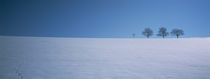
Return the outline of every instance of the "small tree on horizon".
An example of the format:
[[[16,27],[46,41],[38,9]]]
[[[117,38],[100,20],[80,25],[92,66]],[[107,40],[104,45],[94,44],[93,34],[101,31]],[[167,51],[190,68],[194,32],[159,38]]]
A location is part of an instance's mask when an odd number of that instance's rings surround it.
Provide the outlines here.
[[[162,36],[164,39],[169,33],[168,34],[167,29],[164,27],[163,27],[159,28],[159,30],[157,36]]]
[[[136,34],[134,33],[133,32],[132,37],[135,38]]]
[[[184,35],[184,31],[180,29],[174,29],[171,31],[171,35],[175,35],[178,39],[180,37],[178,36]]]
[[[141,33],[148,38],[153,35],[153,31],[149,28],[145,28],[143,32]]]

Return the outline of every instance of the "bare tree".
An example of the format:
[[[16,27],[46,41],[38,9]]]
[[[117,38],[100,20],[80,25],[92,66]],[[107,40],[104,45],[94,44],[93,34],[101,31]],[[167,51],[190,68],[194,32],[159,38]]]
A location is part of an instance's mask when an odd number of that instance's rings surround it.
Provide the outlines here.
[[[157,35],[158,36],[162,36],[164,39],[168,34],[167,29],[165,27],[161,27],[160,29],[159,27],[159,31]]]
[[[178,39],[180,37],[178,36],[184,35],[184,31],[180,29],[174,29],[171,31],[171,35],[175,35]]]
[[[136,34],[134,33],[133,32],[132,37],[135,38]]]
[[[145,28],[143,32],[141,33],[148,38],[153,35],[153,31],[149,28]]]

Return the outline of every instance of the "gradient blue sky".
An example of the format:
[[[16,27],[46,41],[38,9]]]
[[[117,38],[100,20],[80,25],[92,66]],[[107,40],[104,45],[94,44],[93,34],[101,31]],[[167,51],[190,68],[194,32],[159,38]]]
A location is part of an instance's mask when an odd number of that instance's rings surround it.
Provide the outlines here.
[[[167,27],[169,32],[174,28],[179,28],[184,30],[186,34],[182,37],[210,37],[210,0],[1,0],[0,4],[1,16],[0,35],[25,36],[42,36],[69,37],[109,37],[113,38],[124,37],[131,37],[131,33],[136,33],[138,37],[145,37],[141,33],[144,28],[149,27],[156,33],[157,33],[159,27]],[[157,37],[156,35],[152,37]]]

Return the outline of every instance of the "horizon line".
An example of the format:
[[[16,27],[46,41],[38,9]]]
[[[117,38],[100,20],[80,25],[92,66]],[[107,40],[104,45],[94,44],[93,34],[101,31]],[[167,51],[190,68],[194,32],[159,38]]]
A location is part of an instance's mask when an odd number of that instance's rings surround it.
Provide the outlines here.
[[[34,36],[20,35],[0,35],[0,37],[28,37],[37,38],[35,37],[40,38],[38,37],[43,38],[106,38],[104,39],[109,38],[119,38],[132,39],[179,39],[192,38],[210,38],[210,37],[182,37],[178,38],[174,37],[164,37],[166,38],[158,37],[152,37],[148,38],[144,37],[78,37],[64,36]]]

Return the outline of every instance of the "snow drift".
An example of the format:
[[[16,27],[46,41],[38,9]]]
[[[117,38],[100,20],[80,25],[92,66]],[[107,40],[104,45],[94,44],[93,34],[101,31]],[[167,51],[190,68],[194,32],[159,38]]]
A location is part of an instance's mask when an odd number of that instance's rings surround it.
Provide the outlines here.
[[[172,39],[133,39],[101,38],[59,38],[37,37],[12,37],[0,36],[0,79],[210,79],[210,38],[194,38]]]

